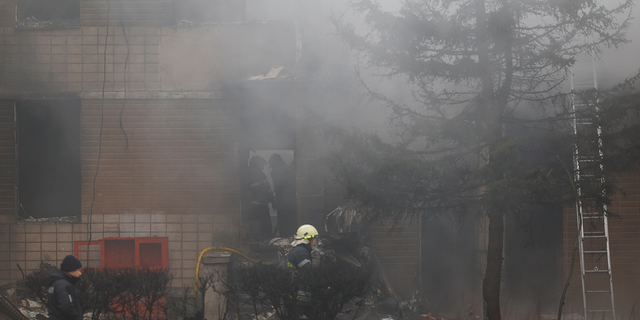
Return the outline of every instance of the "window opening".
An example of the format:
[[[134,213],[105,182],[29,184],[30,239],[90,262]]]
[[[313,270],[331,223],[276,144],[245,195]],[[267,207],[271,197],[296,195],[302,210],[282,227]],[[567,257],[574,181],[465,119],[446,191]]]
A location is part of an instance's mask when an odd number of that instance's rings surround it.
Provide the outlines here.
[[[23,30],[36,29],[47,29],[74,28],[80,26],[80,0],[16,0],[17,19],[15,28]]]
[[[16,101],[16,158],[18,176],[17,199],[18,215],[24,219],[62,217],[74,216],[79,218],[81,211],[80,117],[80,105],[79,101],[60,100],[62,101]]]

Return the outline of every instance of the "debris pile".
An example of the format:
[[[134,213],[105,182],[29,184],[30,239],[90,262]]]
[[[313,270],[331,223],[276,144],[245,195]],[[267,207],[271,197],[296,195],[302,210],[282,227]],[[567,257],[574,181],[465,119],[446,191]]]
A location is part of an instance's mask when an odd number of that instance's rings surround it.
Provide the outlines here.
[[[14,320],[43,320],[48,319],[48,314],[46,305],[35,296],[27,287],[24,281],[19,281],[14,283],[8,284],[0,287],[0,311],[9,317]]]
[[[71,216],[51,217],[35,218],[31,216],[30,216],[23,218],[17,220],[22,222],[39,223],[76,223],[81,222],[81,220],[80,216]]]
[[[361,214],[360,215],[353,205],[347,204],[337,208],[330,213],[325,220],[324,232],[317,240],[312,252],[313,261],[317,265],[323,261],[339,261],[372,271],[372,276],[368,292],[363,301],[353,302],[345,306],[343,313],[338,314],[337,320],[355,319],[360,320],[400,320],[421,320],[426,318],[422,315],[428,314],[428,306],[418,295],[407,301],[403,301],[393,288],[370,245],[368,225]],[[292,249],[291,242],[295,239],[291,238],[278,237],[267,241],[253,244],[250,249],[258,254],[270,254],[278,256],[267,260],[271,263],[286,264],[288,251]],[[261,314],[259,318],[270,319],[274,316],[272,314]]]
[[[72,19],[63,19],[41,20],[34,17],[28,17],[26,18],[17,20],[15,25],[15,29],[20,30],[28,30],[37,29],[39,30],[48,29],[78,28],[80,25],[80,18]]]

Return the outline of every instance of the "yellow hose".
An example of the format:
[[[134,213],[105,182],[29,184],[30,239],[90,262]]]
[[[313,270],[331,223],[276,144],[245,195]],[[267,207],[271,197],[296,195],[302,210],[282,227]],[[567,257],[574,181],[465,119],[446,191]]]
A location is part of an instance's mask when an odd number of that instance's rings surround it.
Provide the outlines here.
[[[226,251],[239,254],[240,255],[245,258],[251,262],[256,263],[262,260],[256,260],[251,258],[236,250],[224,247],[210,247],[208,248],[203,250],[200,254],[198,258],[195,275],[194,292],[194,297],[198,298],[197,297],[199,278],[199,271],[201,263],[202,256],[207,252],[210,251]]]

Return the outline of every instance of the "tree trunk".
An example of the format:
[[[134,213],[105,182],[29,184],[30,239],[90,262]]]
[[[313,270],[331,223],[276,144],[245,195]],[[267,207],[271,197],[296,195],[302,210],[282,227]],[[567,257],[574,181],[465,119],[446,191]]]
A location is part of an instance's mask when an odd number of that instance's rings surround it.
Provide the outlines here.
[[[502,268],[503,254],[504,218],[503,211],[492,206],[489,213],[489,231],[486,272],[483,282],[483,302],[484,320],[501,320],[500,303],[501,269]]]

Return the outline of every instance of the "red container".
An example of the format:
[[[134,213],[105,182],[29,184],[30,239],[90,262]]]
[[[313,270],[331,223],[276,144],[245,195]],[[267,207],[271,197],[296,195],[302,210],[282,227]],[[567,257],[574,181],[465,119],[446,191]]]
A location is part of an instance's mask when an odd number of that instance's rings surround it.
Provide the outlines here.
[[[100,245],[100,254],[101,268],[117,269],[124,268],[144,268],[168,270],[168,237],[129,237],[127,238],[105,238],[95,241],[82,241],[74,242],[74,255],[79,258],[79,246]]]
[[[82,241],[74,242],[74,255],[79,258],[79,250],[80,246],[84,246],[95,245],[100,245],[100,260],[102,269],[144,268],[168,270],[168,237],[131,237],[127,238],[105,238],[95,241]],[[153,319],[166,319],[164,312],[165,299],[163,297],[153,305],[151,315],[145,315]],[[138,301],[138,305],[132,305],[131,308],[137,308],[140,310],[145,310],[144,301]],[[131,316],[131,310],[118,310],[126,316]]]

